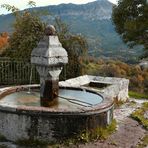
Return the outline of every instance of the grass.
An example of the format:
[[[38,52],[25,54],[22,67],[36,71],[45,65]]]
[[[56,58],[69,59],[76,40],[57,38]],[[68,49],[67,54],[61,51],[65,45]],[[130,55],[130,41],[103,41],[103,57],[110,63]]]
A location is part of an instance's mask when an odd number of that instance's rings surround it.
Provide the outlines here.
[[[45,148],[49,147],[56,148],[64,147],[68,147],[80,144],[81,143],[87,143],[91,141],[94,141],[100,139],[105,139],[114,132],[115,132],[117,123],[116,124],[116,120],[113,120],[111,124],[106,127],[102,128],[104,127],[99,127],[94,130],[90,131],[84,131],[82,132],[78,135],[72,138],[66,139],[64,142],[63,140],[56,143],[50,144],[44,143],[46,142],[30,139],[21,139],[17,141],[16,140],[16,144],[28,147],[47,147]]]
[[[79,140],[83,142],[87,142],[92,141],[99,139],[101,140],[102,139],[107,139],[109,135],[111,135],[116,129],[116,124],[117,126],[116,120],[113,120],[112,123],[105,128],[101,127],[96,128],[94,131],[92,131],[84,133],[82,135],[81,134],[79,138],[81,138]]]
[[[141,124],[142,124],[145,129],[148,130],[148,119],[144,118],[144,114],[147,110],[148,112],[148,102],[147,102],[143,103],[143,104],[141,108],[136,110],[136,111],[131,114],[131,117],[136,120]],[[146,134],[141,141],[142,142],[138,144],[137,147],[138,148],[144,148],[148,146],[148,134]]]
[[[137,148],[146,148],[148,145],[148,134],[146,135],[145,136],[141,141],[141,143],[137,145]]]
[[[6,137],[0,134],[0,142],[6,142],[8,140],[5,138]]]
[[[131,97],[137,99],[148,99],[148,95],[147,94],[143,94],[131,91],[129,91],[129,97]]]
[[[130,101],[130,106],[134,106],[133,107],[137,104],[135,101]]]
[[[148,119],[145,118],[144,115],[145,112],[148,111],[148,102],[144,102],[146,103],[143,103],[142,107],[139,109],[138,109],[131,114],[131,117],[136,120],[141,124],[142,124],[145,129],[148,130]]]
[[[103,140],[107,139],[109,135],[111,135],[114,131],[115,133],[117,122],[116,124],[116,120],[113,120],[112,123],[105,128],[101,127],[96,128],[95,130],[89,131],[84,131],[80,133],[81,134],[76,137],[75,138],[66,140],[64,144],[65,145],[69,146],[70,145],[81,143],[86,143],[97,140]]]

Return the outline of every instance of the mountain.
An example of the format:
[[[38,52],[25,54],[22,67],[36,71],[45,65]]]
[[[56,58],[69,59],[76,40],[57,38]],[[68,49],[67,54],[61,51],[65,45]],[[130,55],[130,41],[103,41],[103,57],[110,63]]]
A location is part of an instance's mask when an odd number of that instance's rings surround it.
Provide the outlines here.
[[[113,4],[106,0],[98,0],[96,1],[85,4],[79,5],[68,3],[70,4],[65,4],[55,5],[43,7],[33,8],[34,9],[38,11],[42,10],[44,11],[48,11],[50,15],[43,16],[42,18],[44,21],[48,21],[48,19],[51,23],[53,21],[55,17],[59,17],[66,23],[70,26],[70,31],[74,33],[80,34],[86,36],[87,39],[89,44],[89,54],[94,56],[97,57],[103,56],[104,57],[114,57],[122,59],[127,60],[132,57],[135,58],[140,55],[141,51],[141,48],[137,48],[137,50],[133,49],[133,50],[128,48],[122,41],[120,37],[116,32],[113,24],[111,18]],[[8,14],[10,15],[1,15],[0,18],[0,32],[7,31],[11,32],[12,30],[12,26],[11,26],[14,20],[14,18],[12,14]]]

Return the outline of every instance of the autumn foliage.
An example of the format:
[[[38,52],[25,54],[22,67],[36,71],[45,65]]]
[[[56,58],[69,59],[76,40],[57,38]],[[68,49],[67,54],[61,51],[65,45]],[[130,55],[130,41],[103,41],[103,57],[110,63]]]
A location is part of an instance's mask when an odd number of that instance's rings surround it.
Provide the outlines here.
[[[143,93],[148,93],[148,69],[141,69],[141,67],[137,64],[133,65],[129,65],[123,62],[115,60],[106,60],[108,61],[102,60],[95,60],[97,59],[92,60],[92,58],[91,58],[86,61],[82,61],[86,64],[84,65],[83,66],[83,74],[89,74],[103,76],[113,77],[117,77],[126,78],[130,80],[130,82],[129,89],[135,91]]]
[[[0,34],[0,55],[2,53],[4,49],[7,45],[8,43],[8,39],[9,37],[7,32],[4,32]]]

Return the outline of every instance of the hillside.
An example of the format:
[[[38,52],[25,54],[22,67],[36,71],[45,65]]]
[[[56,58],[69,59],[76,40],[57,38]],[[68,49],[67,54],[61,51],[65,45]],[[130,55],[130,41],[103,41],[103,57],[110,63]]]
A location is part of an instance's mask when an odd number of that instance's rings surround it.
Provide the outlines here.
[[[69,4],[63,4],[55,6],[50,6],[34,8],[35,9],[39,11],[41,10],[48,11],[50,15],[44,16],[42,16],[42,19],[47,22],[53,22],[54,18],[57,17],[61,17],[62,20],[67,23],[70,27],[71,32],[77,33],[86,36],[87,39],[89,44],[89,54],[95,56],[95,57],[102,56],[108,58],[113,57],[121,59],[128,60],[133,57],[133,59],[137,57],[141,52],[141,48],[140,50],[134,50],[130,49],[130,51],[128,48],[122,41],[119,36],[115,31],[111,18],[112,8],[113,4],[106,0],[97,0],[97,1],[81,5]],[[6,31],[11,32],[12,30],[12,26],[14,19],[14,17],[10,14],[8,15],[1,15],[0,18],[0,32]]]

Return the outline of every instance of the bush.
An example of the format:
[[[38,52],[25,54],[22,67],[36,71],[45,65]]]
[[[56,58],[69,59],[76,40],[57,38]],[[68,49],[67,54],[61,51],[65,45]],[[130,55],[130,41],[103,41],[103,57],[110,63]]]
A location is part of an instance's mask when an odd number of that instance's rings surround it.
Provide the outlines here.
[[[147,112],[148,112],[148,102],[143,103],[143,106],[139,109],[132,113],[131,116],[133,118],[143,125],[144,128],[148,130],[148,120],[144,117],[144,113]]]
[[[113,77],[117,77],[126,78],[130,80],[129,89],[133,91],[135,91],[141,93],[148,93],[148,70],[142,70],[139,65],[129,65],[120,61],[116,61],[107,60],[109,61],[98,60],[98,62],[93,63],[91,59],[88,63],[89,64],[85,63],[83,64],[86,65],[82,67],[86,69],[82,70],[86,73],[83,74],[88,74],[104,76]]]

